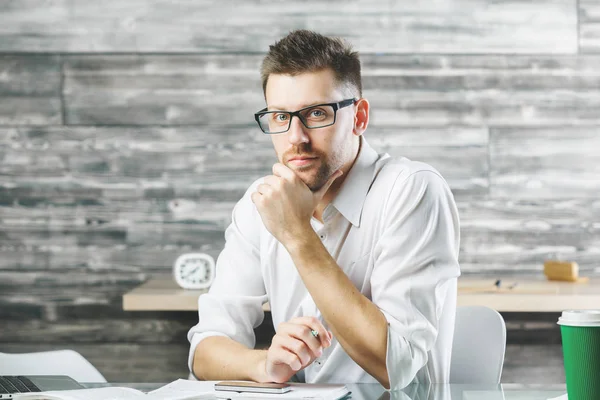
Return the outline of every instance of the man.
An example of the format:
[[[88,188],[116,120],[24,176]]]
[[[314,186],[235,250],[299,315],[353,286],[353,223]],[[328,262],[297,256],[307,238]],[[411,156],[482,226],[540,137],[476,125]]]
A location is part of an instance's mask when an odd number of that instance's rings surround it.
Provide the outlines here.
[[[458,275],[459,225],[456,207],[449,187],[437,171],[425,164],[377,154],[362,137],[369,123],[369,103],[362,95],[359,57],[344,42],[307,31],[294,31],[271,47],[262,64],[262,81],[267,108],[255,115],[260,128],[270,135],[279,161],[273,166],[272,174],[255,182],[233,209],[232,222],[226,231],[226,244],[217,261],[216,278],[208,294],[199,297],[199,323],[187,334],[191,343],[189,365],[195,376],[204,380],[240,379],[264,382],[283,382],[293,379],[308,382],[377,382],[390,389],[402,388],[412,382],[447,382],[456,303],[456,279]],[[253,329],[263,321],[262,304],[269,301],[276,333],[268,350],[256,350]]]

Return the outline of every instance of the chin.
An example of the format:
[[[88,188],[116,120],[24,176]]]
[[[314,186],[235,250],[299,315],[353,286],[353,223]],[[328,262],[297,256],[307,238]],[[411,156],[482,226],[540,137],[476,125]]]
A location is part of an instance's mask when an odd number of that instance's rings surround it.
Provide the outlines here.
[[[321,185],[317,176],[317,171],[311,168],[309,169],[292,169],[303,182],[313,191],[317,190],[322,186],[322,182]]]
[[[305,179],[301,178],[304,182],[313,192],[318,190],[322,188],[325,183],[326,183],[327,179],[323,179],[322,177],[313,175],[308,179]]]
[[[287,164],[288,168],[290,168],[313,192],[318,190],[326,183],[329,176],[326,171],[330,169],[325,167],[320,163],[317,165],[303,166],[297,167]]]

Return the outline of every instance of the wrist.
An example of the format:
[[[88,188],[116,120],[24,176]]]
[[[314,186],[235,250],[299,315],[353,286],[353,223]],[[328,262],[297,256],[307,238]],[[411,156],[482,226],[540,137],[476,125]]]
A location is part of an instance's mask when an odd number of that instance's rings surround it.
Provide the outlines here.
[[[266,370],[267,352],[266,350],[254,350],[257,351],[257,362],[253,364],[255,367],[250,377],[252,381],[264,383],[269,381]]]
[[[308,226],[300,230],[288,240],[283,244],[286,249],[290,255],[294,259],[297,255],[301,255],[307,251],[307,250],[314,249],[316,245],[321,243],[316,232],[312,228],[312,227],[309,223]]]

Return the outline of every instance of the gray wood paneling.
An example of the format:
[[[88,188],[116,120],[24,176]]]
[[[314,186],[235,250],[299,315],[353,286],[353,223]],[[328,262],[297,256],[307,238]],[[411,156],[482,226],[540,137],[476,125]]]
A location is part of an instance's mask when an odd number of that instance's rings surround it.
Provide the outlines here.
[[[580,51],[583,53],[600,53],[600,3],[596,0],[579,0],[579,41]]]
[[[265,52],[270,44],[293,29],[306,28],[350,39],[361,52],[522,53],[574,53],[577,48],[577,12],[575,0],[546,0],[534,2],[519,0],[508,2],[461,0],[448,0],[432,2],[372,1],[365,0],[318,2],[237,1],[231,0],[223,2],[178,0],[126,1],[111,0],[101,3],[91,3],[83,0],[65,1],[22,0],[0,3],[0,51],[101,52],[249,52]]]
[[[113,246],[97,247],[92,246],[86,247],[70,246],[47,243],[37,246],[13,245],[3,245],[0,263],[0,270],[13,271],[15,278],[19,273],[29,271],[50,271],[54,274],[60,274],[64,271],[96,271],[110,276],[111,273],[127,273],[137,277],[135,283],[139,283],[151,273],[162,272],[169,272],[177,256],[185,252],[202,251],[217,257],[221,250],[224,243],[223,234],[219,233],[217,237],[209,241],[202,241],[194,246],[186,245],[177,245],[168,240],[161,244],[128,246],[123,244]],[[10,274],[6,279],[11,280]]]
[[[28,56],[0,55],[0,125],[9,125],[40,124],[55,124],[62,123],[60,94],[61,90],[61,77],[59,57],[51,55],[47,56]]]
[[[261,57],[257,56],[126,56],[70,57],[65,60],[65,82],[66,124],[96,124],[100,125],[129,124],[147,125],[210,124],[216,125],[255,124],[253,114],[264,106],[259,71]]]
[[[443,173],[453,192],[457,197],[487,194],[489,183],[488,146],[488,133],[486,128],[480,128],[454,126],[456,127],[432,128],[377,127],[369,128],[365,135],[371,146],[381,153],[386,152],[393,156],[401,156],[428,163]]]
[[[175,344],[180,344],[188,348],[187,333],[191,327],[198,322],[198,313],[182,312],[126,312],[118,311],[109,316],[103,308],[96,306],[66,306],[56,312],[57,318],[51,322],[46,319],[32,318],[26,321],[10,320],[3,322],[3,329],[0,333],[0,352],[4,343],[19,342],[31,345],[44,343],[48,347],[62,343],[68,343],[77,346],[84,346],[91,343],[132,344],[139,345],[152,344],[156,346]],[[262,324],[254,329],[257,348],[264,348],[270,343],[274,333],[274,329],[270,313],[266,313]]]
[[[219,200],[236,201],[254,180],[269,173],[276,158],[270,139],[254,126],[231,128],[202,126],[170,128],[78,127],[40,127],[0,128],[0,154],[4,154],[4,162],[0,167],[7,185],[0,192],[0,203],[10,203],[19,197],[31,202],[47,200],[68,205],[78,202],[94,203],[110,200],[131,200],[164,198],[169,199],[180,196],[202,198],[208,201]]]
[[[600,126],[580,127],[564,127],[556,128],[492,128],[490,142],[491,176],[491,191],[494,197],[513,197],[517,195],[522,198],[570,198],[585,197],[596,198],[600,192],[600,132]]]
[[[571,198],[567,199],[549,198],[535,198],[525,199],[516,196],[517,188],[514,195],[503,199],[475,200],[462,200],[458,202],[459,212],[461,219],[461,252],[460,257],[462,271],[468,273],[499,274],[541,274],[544,260],[550,258],[571,260],[579,263],[582,274],[589,275],[597,275],[600,271],[600,201],[594,198]]]
[[[179,321],[174,319],[162,320],[155,318],[148,319],[144,318],[118,319],[114,318],[108,319],[96,318],[91,314],[87,319],[80,319],[63,322],[50,322],[42,320],[18,321],[5,321],[0,336],[0,340],[6,342],[43,342],[50,343],[54,342],[73,343],[179,343],[185,340],[186,333],[193,325],[188,318]]]
[[[409,56],[374,56],[364,57],[364,94],[372,103],[372,124],[379,126],[437,126],[460,125],[487,126],[539,126],[600,124],[600,116],[596,111],[600,105],[599,74],[600,58],[596,56],[577,57],[567,56],[558,57],[544,56],[509,56],[419,55]]]
[[[363,55],[364,94],[372,103],[372,126],[442,126],[461,125],[484,126],[530,126],[599,124],[600,91],[592,89],[600,86],[600,56],[572,57],[545,56],[387,55]],[[68,57],[65,68],[65,98],[66,122],[71,124],[122,125],[154,125],[208,124],[221,127],[225,124],[247,126],[254,124],[253,114],[264,105],[258,74],[260,56],[255,55],[161,56],[108,56]]]
[[[505,361],[502,373],[501,383],[520,383],[529,384],[533,383],[554,384],[565,382],[565,376],[563,360],[563,351],[561,345],[523,345],[513,344],[506,347]]]

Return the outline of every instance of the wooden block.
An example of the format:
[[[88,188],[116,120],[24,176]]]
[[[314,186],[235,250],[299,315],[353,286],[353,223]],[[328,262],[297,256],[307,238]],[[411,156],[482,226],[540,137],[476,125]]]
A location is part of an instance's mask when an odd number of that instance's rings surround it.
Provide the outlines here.
[[[549,280],[566,281],[573,282],[577,282],[579,277],[579,268],[578,263],[574,262],[551,260],[546,260],[544,263],[544,273]]]

